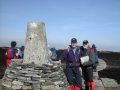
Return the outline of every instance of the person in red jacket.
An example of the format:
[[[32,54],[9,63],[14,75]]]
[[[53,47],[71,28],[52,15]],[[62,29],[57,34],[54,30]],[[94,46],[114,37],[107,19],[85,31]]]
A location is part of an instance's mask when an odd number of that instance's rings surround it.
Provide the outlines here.
[[[14,41],[11,42],[11,47],[7,50],[6,55],[7,60],[6,61],[6,65],[9,65],[11,63],[11,59],[17,59],[18,57],[18,52],[16,47],[17,43]]]

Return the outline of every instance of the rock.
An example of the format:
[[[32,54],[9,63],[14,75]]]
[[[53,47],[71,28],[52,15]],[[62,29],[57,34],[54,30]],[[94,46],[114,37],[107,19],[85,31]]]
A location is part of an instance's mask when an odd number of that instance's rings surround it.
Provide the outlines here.
[[[98,72],[93,72],[93,79],[98,80],[99,78]]]
[[[2,82],[2,86],[9,88],[11,88],[12,84],[12,80],[3,79]]]
[[[95,90],[105,90],[105,88],[103,87],[96,87],[95,85]]]
[[[45,64],[49,62],[48,55],[47,40],[46,36],[45,25],[43,22],[32,22],[28,23],[26,38],[26,43],[25,48],[26,46],[24,53],[24,58],[23,63],[30,63],[34,62],[36,65],[40,65]]]
[[[27,81],[27,78],[22,76],[17,76],[17,79],[23,81]]]
[[[22,87],[22,86],[15,84],[17,85],[12,85],[12,89],[15,90],[21,89]]]
[[[33,83],[33,85],[32,85],[34,89],[40,89],[41,88],[40,83]]]
[[[11,70],[10,72],[14,74],[18,74],[18,71],[16,70]]]
[[[45,83],[47,81],[43,79],[40,79],[39,82],[41,83]]]
[[[26,74],[30,72],[27,70],[20,70],[19,73]]]
[[[63,90],[64,87],[65,89],[67,85],[67,81],[62,69],[61,68],[61,67],[57,65],[53,66],[52,65],[54,64],[50,64],[46,65],[48,64],[41,65],[37,66],[39,65],[32,65],[31,67],[31,64],[26,65],[21,63],[21,66],[20,64],[17,66],[11,66],[8,68],[7,69],[8,72],[4,74],[6,75],[4,76],[3,80],[5,79],[6,84],[5,82],[3,85],[7,88],[18,89],[24,88],[24,89],[26,88],[31,89],[31,88],[35,90],[43,88],[43,90],[47,90],[45,89],[48,88],[51,90]],[[8,81],[11,80],[11,83],[7,82],[6,81]],[[37,67],[37,71],[36,69]]]
[[[23,85],[22,88],[22,90],[32,90],[32,86],[30,85]]]
[[[57,81],[53,83],[56,85],[61,85],[65,83],[61,81]]]
[[[22,82],[14,80],[12,83],[13,85],[17,85],[22,86],[24,84]]]
[[[95,86],[100,87],[104,87],[101,80],[94,80],[95,84]]]
[[[21,70],[22,69],[21,66],[17,66],[19,67],[16,67],[16,69]]]
[[[44,85],[40,87],[42,88],[40,89],[45,90],[55,90],[55,86],[53,85]]]
[[[101,78],[102,82],[105,88],[106,87],[118,87],[118,85],[116,81],[112,79],[106,78]]]
[[[35,69],[33,68],[27,68],[24,70],[29,71],[33,71]]]
[[[13,78],[16,79],[16,75],[12,74],[7,74],[7,77],[13,79]]]
[[[101,80],[94,80],[95,84],[95,90],[105,90],[104,86],[103,85]]]

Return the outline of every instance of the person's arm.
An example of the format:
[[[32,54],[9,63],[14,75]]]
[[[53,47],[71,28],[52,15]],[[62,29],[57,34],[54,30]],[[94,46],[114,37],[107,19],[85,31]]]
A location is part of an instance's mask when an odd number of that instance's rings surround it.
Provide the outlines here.
[[[7,57],[7,50],[5,54]]]
[[[50,49],[48,52],[49,59],[50,58],[52,57],[52,53]]]
[[[65,50],[60,57],[58,61],[56,61],[57,64],[61,63],[62,60],[66,60],[64,59],[67,58],[68,51],[66,50]]]
[[[20,51],[17,47],[17,49],[14,49],[16,54],[14,55],[17,57],[19,57],[20,53]]]
[[[84,63],[83,62],[83,66],[93,66],[95,62],[95,55],[93,50],[90,50],[89,59],[89,61]]]

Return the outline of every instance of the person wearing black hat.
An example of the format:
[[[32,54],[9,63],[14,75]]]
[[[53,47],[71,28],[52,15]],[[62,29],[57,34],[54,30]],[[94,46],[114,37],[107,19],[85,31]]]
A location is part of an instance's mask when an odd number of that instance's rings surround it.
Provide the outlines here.
[[[61,61],[62,60],[66,60],[64,59],[68,60],[66,62],[66,74],[67,80],[69,84],[69,90],[82,90],[82,78],[81,73],[79,67],[80,69],[80,50],[77,45],[77,39],[76,38],[72,38],[71,40],[71,44],[69,48],[69,52],[68,50],[65,50],[59,59],[60,60],[55,63],[60,63]]]
[[[7,58],[6,63],[7,67],[11,62],[11,59],[17,59],[19,54],[18,55],[18,51],[16,47],[17,44],[16,41],[12,41],[11,43],[11,47],[9,48],[8,49],[6,53],[6,60]]]
[[[93,43],[92,48],[94,50],[95,58],[95,62],[94,69],[95,73],[97,70],[97,66],[99,62],[98,59],[98,52],[96,48],[96,45],[94,44]]]
[[[90,87],[90,90],[94,90],[93,74],[93,70],[94,60],[95,55],[94,57],[94,51],[89,47],[89,43],[86,39],[85,41],[84,39],[83,44],[81,51],[81,62],[83,74],[83,76],[85,80],[85,90],[89,90]]]

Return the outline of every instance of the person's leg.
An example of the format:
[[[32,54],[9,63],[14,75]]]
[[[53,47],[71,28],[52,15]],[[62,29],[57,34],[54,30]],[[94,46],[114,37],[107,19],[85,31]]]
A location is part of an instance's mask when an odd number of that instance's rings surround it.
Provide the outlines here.
[[[86,67],[85,70],[85,90],[89,90],[90,84],[88,80],[88,75]]]
[[[93,77],[93,68],[91,67],[87,69],[88,77],[88,79],[90,83],[90,90],[94,90],[94,86]]]
[[[89,90],[89,87],[90,85],[88,81],[88,77],[87,68],[84,67],[82,71],[82,75],[84,80],[85,80],[84,85],[85,83],[85,90]]]
[[[90,90],[94,90],[95,86],[95,83],[94,82],[90,82]]]
[[[78,67],[74,69],[74,74],[76,82],[75,89],[76,90],[81,90],[82,88],[82,78],[81,73],[79,68]]]
[[[6,65],[8,66],[11,62],[11,60],[9,59],[6,60]]]
[[[97,70],[97,63],[95,63],[95,65],[93,67],[93,71],[96,72]]]
[[[86,70],[86,71],[88,75],[88,81],[93,82],[93,68],[92,67],[88,67]]]
[[[69,88],[70,90],[74,90],[74,81],[73,76],[74,78],[72,68],[66,68],[66,74],[67,80],[69,84]]]

